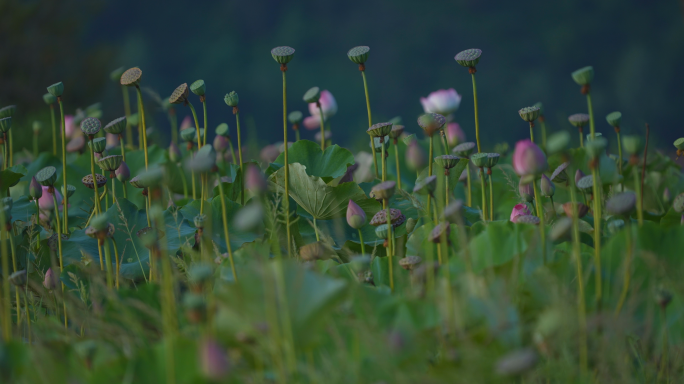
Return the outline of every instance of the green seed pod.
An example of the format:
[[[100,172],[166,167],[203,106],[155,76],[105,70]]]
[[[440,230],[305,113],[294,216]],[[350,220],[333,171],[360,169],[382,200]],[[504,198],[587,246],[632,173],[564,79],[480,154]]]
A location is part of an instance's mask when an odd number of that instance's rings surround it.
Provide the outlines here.
[[[88,188],[90,189],[94,189],[95,185],[93,181],[93,176],[92,174],[88,174],[82,178],[82,184]],[[95,174],[95,179],[97,183],[98,188],[101,188],[105,186],[107,182],[106,177],[100,174]]]
[[[6,133],[11,129],[12,123],[12,117],[6,117],[1,119],[0,120],[0,133]]]
[[[120,81],[121,77],[125,71],[125,68],[123,67],[119,67],[111,72],[110,74],[110,78],[111,80],[116,82]]]
[[[452,152],[458,156],[466,158],[469,158],[476,146],[476,143],[472,142],[466,142],[459,144],[453,148]]]
[[[109,224],[108,218],[106,213],[102,213],[94,216],[90,221],[91,227],[95,229],[97,231],[101,231],[106,230]]]
[[[66,191],[65,196],[66,194],[67,198],[71,197],[76,191],[76,187],[72,185],[68,184],[66,187]]]
[[[414,187],[413,192],[422,195],[432,195],[434,192],[436,187],[437,177],[435,175],[427,177],[423,180],[417,183]]]
[[[207,215],[203,214],[197,214],[193,219],[194,224],[196,228],[203,228],[205,224],[206,221],[207,223]]]
[[[125,115],[122,117],[118,118],[110,122],[104,127],[104,131],[110,134],[118,135],[122,133],[123,133],[127,123],[127,119]]]
[[[422,258],[418,256],[408,256],[399,260],[399,263],[402,268],[409,271],[413,270],[416,267],[422,262]]]
[[[63,94],[64,90],[64,86],[62,82],[59,82],[54,84],[47,87],[47,91],[53,96],[56,98],[60,97]]]
[[[526,107],[519,110],[519,114],[522,119],[527,122],[532,122],[538,118],[540,113],[540,108],[539,108],[535,106],[530,106],[532,107]]]
[[[446,123],[446,118],[440,114],[434,113],[427,113],[420,116],[417,121],[419,126],[423,129],[426,135],[430,137],[434,135],[438,131],[444,127]]]
[[[622,142],[623,146],[626,152],[631,155],[638,155],[642,151],[643,147],[643,143],[640,137],[632,135],[633,136],[622,136]]]
[[[547,197],[552,197],[555,193],[555,186],[554,184],[546,175],[542,174],[542,176],[540,184],[540,189],[542,196]]]
[[[357,64],[363,64],[367,61],[369,54],[370,48],[367,46],[358,46],[349,50],[347,54],[349,59],[353,62]]]
[[[102,170],[110,172],[114,172],[118,169],[121,164],[123,160],[123,155],[110,155],[103,158],[97,162],[98,165]]]
[[[155,188],[159,186],[162,181],[163,177],[163,173],[161,168],[155,167],[143,172],[137,176],[139,181],[138,181],[141,186],[142,184],[144,188]],[[132,185],[132,179],[131,182]]]
[[[413,142],[417,141],[416,135],[415,134],[411,134],[406,136],[402,139],[405,145],[408,146],[412,144]]]
[[[404,223],[406,219],[405,215],[403,215],[399,209],[390,208],[390,222],[394,228],[398,227]],[[374,215],[369,223],[372,226],[376,226],[387,223],[386,214],[386,210],[385,209],[379,211]]]
[[[181,130],[180,133],[182,139],[186,142],[196,142],[197,138],[196,137],[196,129],[193,127],[189,127],[191,128],[186,128]]]
[[[458,53],[455,57],[456,62],[462,66],[465,67],[471,68],[475,67],[478,63],[482,52],[480,49],[468,49]]]
[[[395,192],[396,186],[396,181],[385,181],[374,186],[371,190],[376,199],[388,200],[392,197]]]
[[[389,236],[389,228],[387,224],[383,224],[376,227],[375,232],[376,236],[381,239],[387,239]]]
[[[500,158],[500,154],[496,153],[488,153],[486,167],[491,169],[492,168],[497,165]]]
[[[674,146],[679,150],[684,150],[684,138],[679,138],[674,142]]]
[[[42,123],[39,121],[34,121],[32,125],[33,132],[36,134],[38,134],[42,129]]]
[[[187,83],[183,83],[174,90],[169,98],[169,102],[172,104],[177,104],[186,103],[189,93],[189,91]]]
[[[673,209],[678,213],[683,213],[684,211],[684,192],[676,196],[674,200],[673,201]]]
[[[14,115],[16,111],[16,107],[15,105],[11,105],[1,108],[0,109],[0,118],[10,117],[14,116]]]
[[[378,123],[373,125],[367,129],[367,133],[372,137],[376,138],[388,136],[392,129],[392,123],[386,122],[382,123]]]
[[[538,102],[534,104],[534,108],[535,107],[539,109],[539,113],[540,117],[543,116],[544,112],[543,108],[543,104],[540,102]]]
[[[127,70],[121,75],[120,80],[120,84],[126,86],[139,86],[141,80],[142,74],[141,68],[134,67]]]
[[[43,99],[44,101],[47,105],[51,105],[58,101],[57,100],[55,96],[54,97],[51,93],[47,93],[43,95]]]
[[[42,185],[45,186],[52,187],[56,181],[57,177],[56,168],[53,166],[47,166],[40,170],[35,176],[36,180]]]
[[[593,179],[592,175],[588,175],[581,178],[577,182],[577,188],[586,193],[592,191],[593,185]]]
[[[635,193],[631,192],[624,192],[616,194],[606,201],[605,209],[608,214],[616,216],[627,216],[633,212],[635,208],[637,198]]]
[[[548,156],[564,151],[567,147],[570,141],[570,134],[566,131],[560,131],[549,136],[547,140],[546,151]]]
[[[429,240],[434,243],[439,244],[444,236],[449,242],[449,237],[451,230],[450,223],[440,223],[432,230],[429,236]]]
[[[594,70],[592,66],[586,66],[575,71],[571,73],[573,80],[579,85],[589,85],[593,81],[594,75]]]
[[[139,125],[139,117],[138,113],[132,113],[127,117],[127,121],[131,126],[136,127]]]
[[[238,94],[234,91],[231,91],[231,92],[225,95],[224,98],[224,102],[230,107],[237,107],[239,102],[239,98]]]
[[[488,153],[479,153],[472,155],[470,158],[474,165],[481,168],[486,167],[488,159]]]
[[[101,127],[101,122],[96,118],[92,117],[88,117],[83,120],[80,125],[82,131],[85,135],[90,136],[94,136],[100,131]],[[101,152],[100,150],[95,152]]]
[[[96,153],[103,153],[106,148],[106,138],[104,137],[98,137],[88,142],[89,147]]]
[[[288,121],[292,124],[299,124],[301,123],[303,119],[303,115],[301,111],[293,111],[288,114]]]
[[[568,121],[574,126],[580,128],[584,127],[585,126],[589,123],[590,117],[588,114],[578,113],[579,114],[574,114],[568,117]]]
[[[277,63],[282,64],[286,64],[290,62],[296,50],[287,46],[281,46],[272,49],[271,54],[273,58]]]
[[[621,118],[622,116],[621,112],[616,111],[611,113],[606,116],[606,119],[609,125],[613,127],[619,127],[621,122]]]
[[[208,144],[203,146],[198,150],[195,156],[187,159],[186,163],[186,167],[190,170],[195,172],[202,173],[211,172],[216,165],[216,151],[214,150],[212,145]]]
[[[402,125],[396,125],[392,122],[393,126],[392,129],[389,135],[393,140],[397,140],[403,133],[405,129],[406,128]]]
[[[137,188],[141,189],[146,188],[142,183],[139,176],[135,176],[129,180],[129,184],[134,187]]]
[[[312,87],[304,94],[303,99],[306,103],[310,103],[309,104],[318,102],[320,98],[320,91],[319,87]]]
[[[437,165],[446,169],[448,169],[452,168],[459,162],[460,158],[456,156],[450,155],[442,155],[434,158],[434,160]]]
[[[26,285],[28,280],[27,275],[27,271],[25,270],[21,270],[13,273],[9,276],[9,279],[12,284],[18,287],[22,287]]]
[[[205,94],[206,88],[204,80],[199,79],[201,80],[197,80],[190,85],[190,90],[195,94],[199,96],[204,96]]]
[[[550,176],[551,181],[558,183],[563,183],[568,181],[568,176],[566,171],[567,167],[571,164],[568,162],[567,162],[560,164],[553,172],[551,178]]]
[[[159,240],[163,238],[165,234],[164,232],[151,227],[145,227],[136,232],[136,234],[141,241],[144,246],[149,249],[155,246]]]
[[[215,131],[216,135],[224,137],[229,137],[229,128],[228,124],[224,123],[222,123],[218,125]]]
[[[607,144],[607,140],[602,137],[595,137],[595,140],[590,140],[585,143],[585,149],[589,157],[595,159],[600,157],[603,152],[604,154]]]

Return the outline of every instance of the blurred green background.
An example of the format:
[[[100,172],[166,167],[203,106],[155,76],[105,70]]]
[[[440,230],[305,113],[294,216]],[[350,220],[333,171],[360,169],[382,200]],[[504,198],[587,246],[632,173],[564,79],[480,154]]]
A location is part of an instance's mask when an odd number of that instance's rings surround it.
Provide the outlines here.
[[[684,102],[682,64],[684,60],[683,2],[672,0],[541,0],[519,1],[493,0],[411,1],[407,0],[195,1],[168,0],[161,2],[91,0],[87,1],[1,0],[0,5],[0,85],[0,105],[17,104],[20,110],[15,125],[29,127],[34,118],[49,123],[48,110],[41,98],[46,86],[62,80],[66,88],[64,99],[67,112],[102,101],[105,122],[123,115],[121,89],[109,79],[110,71],[120,66],[139,66],[143,71],[143,85],[166,97],[181,83],[204,79],[207,85],[210,133],[220,122],[228,122],[234,135],[234,118],[222,96],[233,89],[239,93],[242,113],[250,122],[248,136],[262,145],[282,140],[281,73],[268,52],[277,45],[290,45],[297,50],[288,72],[289,110],[308,111],[301,95],[313,85],[332,91],[340,109],[331,121],[334,143],[362,148],[367,122],[362,79],[357,67],[345,55],[353,45],[371,46],[367,70],[374,123],[401,115],[409,132],[419,131],[414,119],[423,111],[418,98],[440,88],[455,88],[464,98],[455,117],[471,140],[475,138],[470,75],[452,59],[460,50],[477,47],[484,51],[477,70],[483,149],[492,150],[495,142],[519,140],[528,136],[528,126],[518,117],[517,109],[542,101],[551,130],[565,129],[574,130],[567,122],[567,115],[586,111],[586,103],[569,72],[586,65],[593,65],[596,73],[593,90],[598,132],[614,137],[603,116],[616,109],[623,112],[623,132],[643,133],[645,121],[651,124],[658,147],[671,149],[671,141],[683,135],[677,113]],[[167,143],[169,124],[160,109],[149,118]],[[15,147],[30,146],[30,136],[15,137]],[[179,121],[190,112],[187,107],[178,106]],[[313,139],[314,132],[304,132],[302,137]]]

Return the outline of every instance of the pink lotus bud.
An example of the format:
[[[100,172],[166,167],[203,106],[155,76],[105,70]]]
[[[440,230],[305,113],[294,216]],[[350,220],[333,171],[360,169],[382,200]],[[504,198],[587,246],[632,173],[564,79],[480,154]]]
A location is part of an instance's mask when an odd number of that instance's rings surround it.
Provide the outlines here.
[[[230,367],[228,359],[224,350],[218,343],[211,339],[207,339],[202,341],[199,347],[200,349],[199,354],[202,373],[208,379],[215,381],[223,381],[229,372]]]
[[[48,186],[42,186],[42,196],[38,200],[38,204],[39,206],[41,219],[47,220],[54,212],[54,207],[53,195],[48,192]],[[54,188],[54,192],[57,202],[59,211],[61,211],[63,207],[62,204],[62,196],[56,188]]]
[[[172,142],[169,147],[168,151],[169,157],[170,160],[176,163],[180,161],[182,154],[180,150],[177,145]]]
[[[84,147],[86,142],[85,138],[82,134],[75,137],[68,142],[66,146],[66,150],[71,153],[74,152],[80,152],[82,151]],[[81,132],[80,130],[79,128],[79,132]]]
[[[518,204],[513,207],[512,213],[511,211],[510,221],[514,223],[516,222],[517,217],[531,215],[531,213],[529,209],[526,204]]]
[[[523,184],[521,179],[518,187],[521,198],[527,202],[532,202],[534,198],[534,188],[532,183]]]
[[[338,109],[336,101],[332,94],[327,90],[321,91],[319,100],[323,114],[326,120],[335,115]],[[304,119],[304,124],[305,128],[312,130],[320,127],[320,113],[319,108],[316,103],[310,103],[308,106],[311,116]]]
[[[447,141],[450,147],[452,147],[466,141],[466,138],[465,134],[458,123],[452,122],[447,125],[446,133]]]
[[[229,146],[229,142],[227,138],[223,136],[219,135],[217,135],[214,140],[213,142],[213,146],[216,152],[221,152],[225,151],[228,147]]]
[[[365,213],[363,209],[357,204],[353,201],[349,200],[348,206],[346,214],[346,218],[349,226],[355,229],[359,229],[364,226],[367,218]]]
[[[106,151],[101,153],[97,152],[94,153],[94,158],[96,162],[102,159],[102,158],[107,156],[107,152]]]
[[[185,129],[192,127],[193,127],[193,123],[192,118],[188,115],[183,119],[180,126],[179,131]]]
[[[36,179],[35,177],[32,177],[29,187],[29,195],[34,199],[38,199],[42,197],[43,193],[43,189],[41,185]]]
[[[117,147],[119,144],[119,135],[115,134],[111,134],[107,133],[106,136],[106,149],[111,149]]]
[[[64,117],[65,129],[66,138],[70,138],[69,139],[73,137],[75,132],[82,132],[78,128],[74,122],[74,116],[72,115],[65,115]]]
[[[553,197],[553,196],[555,192],[555,186],[554,184],[546,175],[542,174],[541,184],[540,186],[541,194],[546,197]]]
[[[49,290],[53,290],[57,288],[59,279],[57,275],[53,273],[53,272],[50,267],[46,272],[43,284],[45,288]]]
[[[517,141],[512,161],[514,170],[519,176],[534,175],[538,175],[547,170],[548,166],[547,160],[545,155],[539,147],[528,139]]]
[[[258,193],[262,193],[266,191],[268,187],[268,184],[264,176],[258,167],[252,164],[247,166],[245,177],[245,186],[248,190],[253,191]]]
[[[456,111],[460,105],[461,97],[453,88],[446,90],[440,90],[430,93],[427,98],[421,98],[420,100],[425,113],[437,113],[445,116]]]
[[[115,174],[118,180],[123,183],[124,182],[128,181],[130,178],[130,171],[127,165],[123,160],[118,168],[116,169]]]
[[[303,120],[303,124],[306,129],[309,130],[313,130],[317,129],[320,125],[320,119],[316,116],[308,116]]]
[[[426,156],[427,156],[423,150],[418,143],[415,141],[408,145],[406,153],[406,163],[409,168],[414,171],[418,171],[425,167],[426,163]]]

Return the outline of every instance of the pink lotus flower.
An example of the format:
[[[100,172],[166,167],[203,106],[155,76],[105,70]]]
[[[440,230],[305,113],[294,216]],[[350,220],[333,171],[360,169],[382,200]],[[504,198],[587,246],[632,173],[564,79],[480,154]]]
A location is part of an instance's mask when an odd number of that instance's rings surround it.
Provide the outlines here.
[[[452,147],[466,141],[466,137],[465,134],[458,123],[452,122],[447,125],[446,133],[447,141],[450,147]]]
[[[53,195],[48,192],[48,186],[42,186],[42,196],[38,199],[38,203],[40,211],[40,219],[46,221],[47,221],[52,214],[54,214],[54,206]],[[62,211],[63,206],[62,203],[62,196],[56,187],[54,191],[58,206],[59,211]]]
[[[533,143],[528,139],[517,141],[512,161],[514,170],[519,176],[534,175],[538,175],[547,170],[548,166],[547,160],[545,155],[537,145]]]
[[[72,138],[76,132],[81,133],[80,129],[78,129],[78,128],[74,122],[74,116],[72,115],[65,115],[64,117],[65,129],[66,137],[68,138]]]
[[[532,215],[527,205],[523,204],[518,204],[513,207],[512,213],[511,211],[510,221],[514,223],[515,223],[517,218],[520,216]]]
[[[333,95],[327,90],[323,90],[319,100],[324,116],[326,120],[335,115],[338,109],[336,101]],[[303,124],[307,130],[313,130],[320,127],[320,112],[316,103],[311,103],[308,105],[311,116],[304,118]]]
[[[346,214],[346,218],[349,226],[355,229],[359,229],[365,225],[366,220],[367,216],[361,207],[353,201],[349,200],[348,206]]]
[[[180,126],[179,131],[185,129],[192,127],[193,127],[193,122],[191,117],[189,116],[185,116],[185,117],[182,121]]]
[[[425,113],[437,113],[445,116],[456,111],[460,105],[461,97],[453,88],[446,90],[440,90],[430,93],[427,98],[421,98],[420,100]]]

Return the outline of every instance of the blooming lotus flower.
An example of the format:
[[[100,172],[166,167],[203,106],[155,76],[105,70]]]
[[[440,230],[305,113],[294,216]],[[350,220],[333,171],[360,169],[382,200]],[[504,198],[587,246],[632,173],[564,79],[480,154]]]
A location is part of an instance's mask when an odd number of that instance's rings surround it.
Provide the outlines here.
[[[326,120],[335,115],[338,109],[336,101],[333,95],[327,90],[322,90],[319,101],[325,118]],[[308,105],[311,116],[305,118],[303,122],[304,127],[309,130],[313,130],[320,127],[320,112],[316,103],[311,103]]]
[[[355,229],[359,229],[364,226],[367,218],[365,213],[361,207],[353,201],[349,200],[348,206],[346,214],[346,218],[349,226]]]
[[[117,147],[119,144],[119,135],[115,134],[111,134],[107,133],[106,136],[106,149],[111,149]]]
[[[185,116],[181,123],[179,130],[179,131],[185,129],[192,127],[193,127],[193,122],[191,117],[189,116]]]
[[[48,192],[48,186],[42,186],[42,196],[38,199],[38,203],[40,211],[40,219],[45,221],[49,219],[50,215],[54,214],[54,206],[53,195]],[[54,187],[54,192],[57,202],[59,211],[62,211],[63,206],[62,203],[62,196],[58,190]]]
[[[452,122],[453,123],[448,123],[446,131],[446,135],[448,144],[452,147],[466,141],[466,137],[465,134],[458,123]]]
[[[517,217],[531,215],[531,213],[529,209],[526,204],[516,204],[513,208],[510,217],[510,221],[514,223],[516,222]]]
[[[545,155],[539,147],[528,139],[517,141],[512,161],[514,170],[519,176],[538,175],[547,170],[548,166],[547,160]]]
[[[445,116],[456,111],[460,105],[461,97],[453,88],[446,90],[440,90],[430,93],[427,98],[421,98],[420,100],[425,113],[437,113]]]

